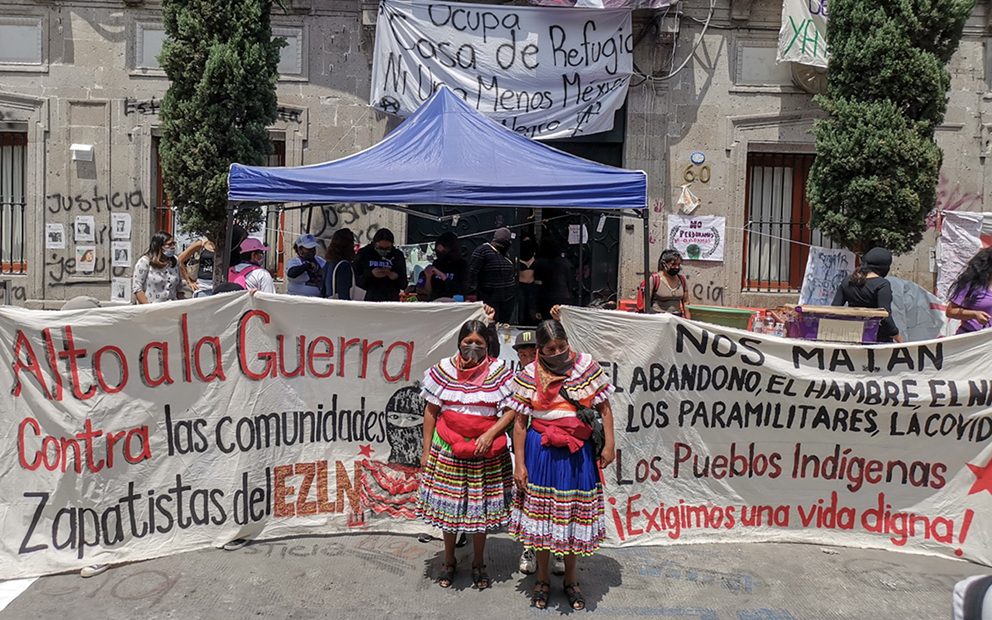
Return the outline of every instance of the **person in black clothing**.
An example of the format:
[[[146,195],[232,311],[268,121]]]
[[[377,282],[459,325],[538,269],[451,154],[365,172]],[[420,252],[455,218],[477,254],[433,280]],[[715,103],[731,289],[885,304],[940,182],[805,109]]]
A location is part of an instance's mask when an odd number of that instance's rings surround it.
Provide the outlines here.
[[[560,305],[566,305],[572,302],[572,293],[571,284],[574,280],[574,270],[571,264],[564,256],[558,245],[549,235],[545,235],[541,241],[538,258],[534,263],[535,281],[538,285],[537,290],[537,301],[538,319],[545,320],[551,317],[551,308]]]
[[[389,229],[381,228],[375,234],[371,243],[363,247],[357,254],[355,260],[355,272],[360,286],[366,290],[365,301],[399,301],[399,294],[408,284],[406,263],[403,253],[394,246],[394,236]]]
[[[534,267],[538,246],[535,240],[529,235],[525,235],[521,242],[518,260],[518,314],[517,321],[518,325],[537,326],[537,285],[535,281]]]
[[[847,279],[838,289],[832,304],[834,306],[847,306],[859,308],[883,309],[889,312],[889,316],[882,320],[878,334],[878,343],[905,342],[891,316],[892,294],[891,284],[885,279],[892,262],[892,254],[886,249],[876,247],[865,254],[860,268]]]
[[[467,292],[468,262],[462,257],[460,244],[457,235],[453,232],[449,231],[440,235],[435,242],[435,260],[423,272],[417,284],[419,294],[423,294],[427,300],[432,301],[442,298],[452,298],[458,295],[465,296]]]
[[[514,311],[517,280],[515,265],[506,255],[511,245],[512,234],[508,228],[500,228],[495,232],[492,242],[481,245],[473,252],[469,265],[469,293],[495,309],[497,322],[510,323]]]

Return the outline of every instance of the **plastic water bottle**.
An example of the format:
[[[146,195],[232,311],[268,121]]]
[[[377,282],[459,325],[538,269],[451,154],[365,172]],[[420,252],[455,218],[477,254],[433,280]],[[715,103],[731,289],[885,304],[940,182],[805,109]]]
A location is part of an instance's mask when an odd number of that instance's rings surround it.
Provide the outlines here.
[[[752,322],[752,332],[758,334],[764,334],[764,327],[763,322],[760,317],[755,317]]]
[[[775,324],[774,320],[771,316],[767,316],[765,321],[764,330],[765,335],[775,335]]]
[[[779,322],[775,324],[774,331],[775,335],[783,338],[786,336],[786,332],[784,324],[785,323]]]

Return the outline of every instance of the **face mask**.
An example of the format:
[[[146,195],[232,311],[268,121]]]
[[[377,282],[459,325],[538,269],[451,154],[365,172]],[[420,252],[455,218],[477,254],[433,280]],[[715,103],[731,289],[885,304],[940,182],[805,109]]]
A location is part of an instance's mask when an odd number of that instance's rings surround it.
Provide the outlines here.
[[[299,252],[300,258],[304,260],[311,261],[315,258],[317,252],[313,249],[304,249]]]
[[[487,352],[487,347],[480,345],[475,344],[471,345],[463,345],[458,348],[462,359],[465,361],[474,362],[478,363],[485,359]]]
[[[667,274],[672,276],[676,276],[681,272],[681,268],[679,267],[672,267],[665,270]]]
[[[552,356],[540,356],[540,362],[548,371],[560,376],[566,376],[571,372],[574,362],[570,349],[563,352]]]
[[[392,250],[392,248],[387,248],[375,247],[376,252],[382,257],[385,258],[389,256]]]
[[[176,252],[174,248],[170,248],[168,249],[164,249],[163,248],[162,253],[165,257],[170,258],[174,257]]]

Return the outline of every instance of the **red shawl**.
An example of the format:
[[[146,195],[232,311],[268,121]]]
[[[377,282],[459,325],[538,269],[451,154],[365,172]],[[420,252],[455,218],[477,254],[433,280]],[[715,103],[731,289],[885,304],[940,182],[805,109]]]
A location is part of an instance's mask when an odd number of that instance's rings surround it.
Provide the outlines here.
[[[494,440],[489,450],[478,458],[475,453],[476,447],[476,439],[489,430],[498,421],[495,416],[491,417],[463,414],[449,410],[445,410],[438,419],[435,427],[438,434],[450,447],[455,456],[462,459],[483,458],[492,458],[500,454],[507,449],[507,439],[505,433],[500,433]]]

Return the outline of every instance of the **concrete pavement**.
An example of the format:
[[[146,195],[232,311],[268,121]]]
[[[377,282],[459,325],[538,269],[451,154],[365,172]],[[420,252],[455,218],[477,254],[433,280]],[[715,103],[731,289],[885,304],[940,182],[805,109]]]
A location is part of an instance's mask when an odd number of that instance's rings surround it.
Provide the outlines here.
[[[432,580],[440,568],[441,542],[420,543],[413,536],[363,535],[304,537],[252,544],[238,551],[206,550],[116,567],[97,577],[82,580],[76,573],[39,579],[0,614],[0,620],[63,619],[79,620],[154,619],[210,620],[223,619],[387,619],[464,617],[473,620],[538,619],[592,613],[601,618],[678,618],[694,620],[949,619],[952,584],[968,575],[990,572],[984,567],[957,561],[879,551],[788,544],[702,545],[606,550],[580,564],[580,578],[590,611],[572,613],[561,590],[561,577],[553,577],[550,609],[541,612],[528,606],[534,576],[522,576],[517,569],[520,547],[503,533],[490,538],[487,553],[493,588],[479,593],[470,584],[471,546],[458,550],[459,571],[452,589],[440,589]]]

